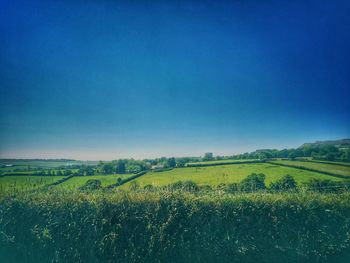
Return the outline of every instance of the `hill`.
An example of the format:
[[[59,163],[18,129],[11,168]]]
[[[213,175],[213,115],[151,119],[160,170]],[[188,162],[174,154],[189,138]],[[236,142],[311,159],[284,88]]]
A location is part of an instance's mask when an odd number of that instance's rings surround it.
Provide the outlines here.
[[[311,147],[316,146],[316,147],[319,146],[327,145],[334,146],[338,148],[350,148],[350,139],[341,139],[337,140],[332,140],[318,141],[311,143],[306,143],[302,144],[299,148]]]

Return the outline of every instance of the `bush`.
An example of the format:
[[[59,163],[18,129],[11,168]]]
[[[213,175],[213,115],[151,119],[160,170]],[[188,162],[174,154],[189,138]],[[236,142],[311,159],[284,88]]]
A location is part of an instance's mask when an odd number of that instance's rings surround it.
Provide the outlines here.
[[[276,181],[271,183],[270,185],[270,189],[274,191],[295,191],[297,188],[297,184],[293,177],[289,175],[286,175]]]
[[[149,184],[144,186],[144,190],[149,191],[154,191],[155,189],[156,188],[152,185]]]
[[[101,189],[102,185],[100,180],[90,179],[83,185],[83,186],[79,188],[80,190],[85,191],[89,191]]]
[[[265,182],[264,183],[265,177],[265,175],[264,174],[260,174],[252,173],[253,174],[249,175],[239,183],[240,190],[246,192],[252,192],[266,189]]]
[[[324,180],[313,178],[308,182],[304,184],[306,186],[307,190],[318,192],[328,192],[332,193],[349,190],[349,184],[347,183],[333,181],[326,179],[328,180]]]
[[[349,251],[350,237],[350,193],[336,195],[292,193],[282,195],[262,194],[220,195],[207,195],[200,196],[187,193],[142,193],[134,192],[130,194],[120,193],[107,194],[98,193],[90,194],[55,192],[51,194],[35,194],[22,197],[8,198],[0,201],[0,257],[2,263],[24,262],[28,263],[43,262],[173,262],[240,262],[244,263],[257,262],[330,262],[334,256]],[[344,257],[332,262],[349,262]]]
[[[195,182],[188,180],[188,181],[181,182],[183,181],[178,181],[174,183],[170,184],[166,187],[166,189],[171,190],[178,190],[190,192],[194,192],[199,191],[199,187]]]

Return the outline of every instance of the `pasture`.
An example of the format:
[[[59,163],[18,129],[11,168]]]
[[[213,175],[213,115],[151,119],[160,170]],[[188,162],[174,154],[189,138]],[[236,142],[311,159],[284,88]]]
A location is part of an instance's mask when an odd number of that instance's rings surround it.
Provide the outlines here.
[[[103,187],[113,184],[116,184],[118,178],[125,179],[133,175],[134,174],[126,174],[120,175],[116,174],[118,175],[104,175],[84,176],[77,176],[70,179],[56,186],[55,188],[60,189],[72,190],[77,189],[82,186],[89,180],[100,180]]]
[[[272,161],[275,163],[297,166],[313,169],[318,170],[323,172],[327,172],[341,175],[350,177],[350,166],[337,165],[337,163],[331,164],[319,162],[296,161],[283,160]]]
[[[280,166],[267,163],[257,163],[255,164],[235,164],[218,166],[198,167],[175,168],[173,170],[161,172],[150,172],[143,176],[135,180],[142,187],[146,185],[162,186],[179,181],[191,180],[200,185],[205,185],[216,186],[220,184],[236,183],[240,181],[250,174],[253,173],[262,173],[266,175],[266,181],[267,185],[284,175],[288,174],[294,177],[298,184],[309,181],[311,178],[326,179],[337,181],[342,181],[343,179],[315,172],[308,171],[295,168],[285,167]],[[126,183],[122,188],[127,188],[130,183]]]
[[[220,160],[208,161],[196,162],[192,162],[185,164],[188,166],[205,165],[211,165],[228,164],[234,163],[249,162],[257,162],[261,160],[257,159],[226,159],[224,160]]]
[[[26,191],[35,189],[46,185],[51,184],[65,177],[61,176],[3,176],[5,177],[0,177],[0,196],[7,193],[12,193]]]
[[[28,167],[33,168],[49,169],[61,167],[68,167],[75,165],[95,165],[99,162],[93,161],[88,161],[66,160],[28,160],[18,159],[20,160],[13,159],[15,160],[7,159],[0,159],[0,164],[1,170],[6,171],[17,169],[19,170],[27,169]]]

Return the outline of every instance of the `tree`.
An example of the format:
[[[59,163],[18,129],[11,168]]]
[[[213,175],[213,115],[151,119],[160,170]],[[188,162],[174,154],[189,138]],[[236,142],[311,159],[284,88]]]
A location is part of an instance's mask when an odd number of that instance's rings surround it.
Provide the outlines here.
[[[116,172],[119,174],[125,174],[126,172],[126,161],[124,160],[119,160],[117,161]]]
[[[253,173],[249,175],[246,178],[241,181],[239,185],[241,191],[250,191],[248,192],[262,190],[266,189],[265,182],[264,183],[265,177],[265,175],[263,174],[259,174]]]
[[[120,185],[122,181],[122,178],[118,177],[117,180],[117,184]]]
[[[172,168],[176,166],[176,162],[175,158],[170,158],[167,160],[167,164],[169,167],[173,167]]]
[[[204,154],[203,161],[210,161],[214,159],[213,157],[213,153],[209,152],[208,152]]]
[[[297,184],[293,177],[290,175],[286,175],[284,176],[275,182],[271,183],[270,188],[272,190],[277,191],[281,191],[296,190],[297,186]]]
[[[108,164],[103,164],[102,169],[103,169],[103,173],[106,174],[112,174],[113,172],[113,165],[110,163],[106,163]]]

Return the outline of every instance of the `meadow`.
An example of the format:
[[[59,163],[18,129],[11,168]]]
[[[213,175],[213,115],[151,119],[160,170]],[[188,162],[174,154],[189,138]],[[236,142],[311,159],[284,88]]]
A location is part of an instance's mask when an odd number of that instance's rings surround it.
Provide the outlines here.
[[[66,160],[35,160],[29,159],[31,160],[13,159],[15,160],[7,159],[0,159],[0,163],[3,167],[0,168],[0,170],[5,171],[11,171],[15,169],[21,170],[25,170],[29,168],[28,167],[32,168],[51,169],[61,167],[68,167],[75,165],[95,165],[99,162],[93,161],[88,161]],[[5,166],[7,165],[12,165],[10,166]]]
[[[236,163],[253,162],[258,162],[261,160],[255,159],[227,159],[223,160],[218,160],[210,161],[194,162],[190,162],[185,165],[188,166],[192,166],[209,165],[216,165],[227,164]]]
[[[282,160],[276,160],[278,161],[273,161],[273,163],[277,163],[291,165],[298,167],[302,167],[309,168],[321,171],[322,172],[327,172],[341,175],[350,177],[350,166],[340,165],[337,163],[331,164],[319,162],[300,161]]]
[[[65,177],[63,176],[2,176],[4,177],[0,177],[0,196],[3,195],[11,193],[27,191],[39,188],[49,184],[51,184]]]
[[[285,167],[267,163],[255,163],[253,164],[237,164],[202,167],[196,167],[176,168],[170,171],[158,172],[149,172],[145,175],[135,180],[141,187],[147,185],[162,186],[179,181],[191,180],[199,185],[205,185],[216,186],[220,184],[236,183],[240,181],[248,175],[252,173],[262,173],[266,175],[266,183],[269,184],[283,176],[288,174],[294,177],[295,180],[300,184],[307,182],[312,178],[325,179],[336,181],[343,181],[343,179],[315,172],[303,170],[295,168]],[[129,182],[121,187],[126,189],[130,184]]]
[[[70,179],[56,186],[56,188],[60,189],[64,189],[71,190],[76,189],[82,186],[89,180],[97,180],[101,181],[102,188],[103,187],[105,187],[109,185],[116,184],[118,178],[124,179],[128,178],[134,174],[124,174],[120,175],[116,174],[117,175],[103,175],[83,176],[77,176]]]

